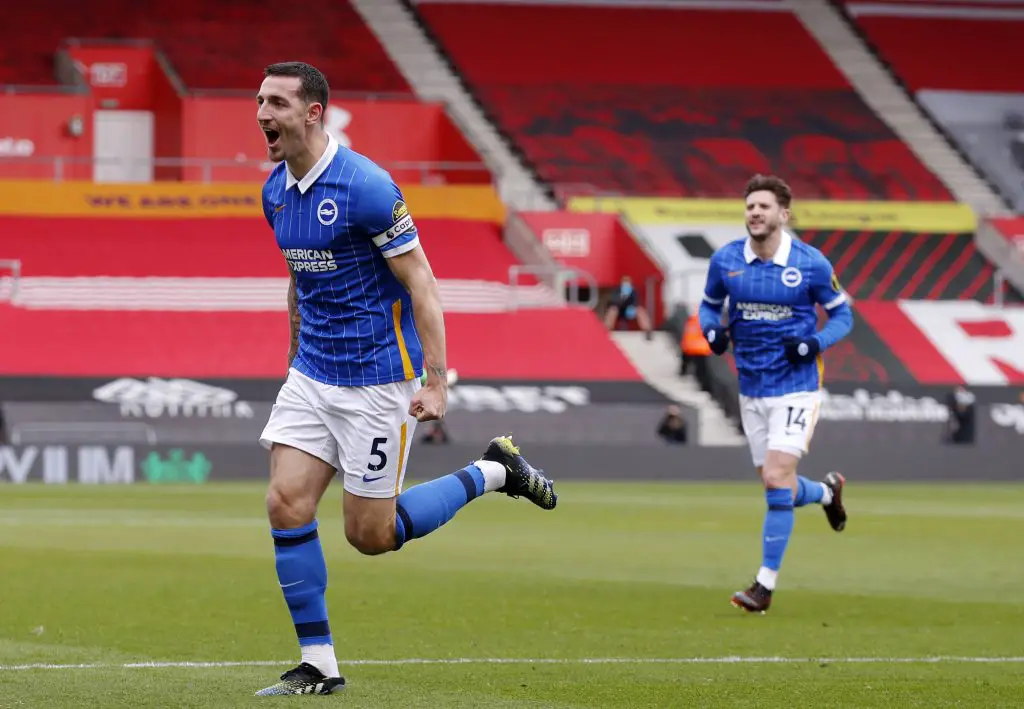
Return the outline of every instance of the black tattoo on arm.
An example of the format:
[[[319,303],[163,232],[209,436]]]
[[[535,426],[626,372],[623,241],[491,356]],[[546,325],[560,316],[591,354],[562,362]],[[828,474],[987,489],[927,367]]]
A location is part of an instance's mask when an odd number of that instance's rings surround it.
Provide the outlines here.
[[[427,368],[429,374],[432,374],[442,379],[447,379],[447,370],[446,366],[442,366],[428,365]]]

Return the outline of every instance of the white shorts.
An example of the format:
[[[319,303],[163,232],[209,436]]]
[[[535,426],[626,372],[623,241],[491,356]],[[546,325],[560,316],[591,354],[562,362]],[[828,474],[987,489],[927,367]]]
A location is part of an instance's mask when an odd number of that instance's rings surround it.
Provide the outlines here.
[[[332,386],[315,381],[292,368],[280,391],[259,441],[267,450],[276,442],[296,448],[325,461],[343,475],[345,490],[360,497],[391,498],[400,494],[417,420],[408,414],[411,398],[421,386],[418,379],[373,386]]]
[[[794,393],[777,397],[753,398],[740,395],[741,420],[755,467],[763,466],[767,450],[774,450],[800,457],[808,451],[818,417],[821,401],[820,391]]]

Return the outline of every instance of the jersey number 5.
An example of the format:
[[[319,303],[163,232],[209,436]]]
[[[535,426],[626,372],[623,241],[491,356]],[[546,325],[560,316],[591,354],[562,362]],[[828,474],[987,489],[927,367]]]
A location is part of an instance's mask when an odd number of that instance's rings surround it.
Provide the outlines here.
[[[798,425],[802,431],[806,431],[807,422],[806,421],[806,409],[800,408],[795,408],[791,406],[787,408],[787,419],[786,428],[788,429]]]
[[[377,457],[380,462],[369,462],[367,466],[369,470],[374,472],[382,470],[387,465],[387,456],[378,446],[386,444],[388,439],[384,437],[373,438],[370,453],[371,457]]]

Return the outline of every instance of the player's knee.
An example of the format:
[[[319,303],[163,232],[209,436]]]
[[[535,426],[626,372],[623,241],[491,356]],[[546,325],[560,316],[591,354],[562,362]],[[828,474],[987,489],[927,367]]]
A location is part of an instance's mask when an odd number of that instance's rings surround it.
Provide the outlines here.
[[[303,496],[291,494],[286,490],[278,486],[271,484],[266,494],[266,504],[269,521],[274,528],[283,529],[298,527],[311,523],[315,517],[316,511],[316,503]]]
[[[366,523],[355,520],[346,519],[345,532],[347,540],[356,550],[365,555],[378,555],[394,550],[396,544],[394,523]]]
[[[796,478],[795,472],[780,466],[765,466],[762,473],[762,477],[765,489],[781,489],[793,487]]]

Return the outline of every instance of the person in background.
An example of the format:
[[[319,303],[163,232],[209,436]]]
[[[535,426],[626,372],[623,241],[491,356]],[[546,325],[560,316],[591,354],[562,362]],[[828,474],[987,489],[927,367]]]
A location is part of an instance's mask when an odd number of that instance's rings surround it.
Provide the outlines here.
[[[687,443],[687,425],[685,420],[678,405],[672,404],[667,407],[666,412],[660,423],[657,431],[659,436],[668,443],[683,444]]]
[[[692,363],[695,375],[699,380],[703,379],[706,366],[706,358],[711,355],[711,349],[702,331],[698,313],[694,313],[687,319],[681,341],[681,375],[685,376]]]
[[[1008,145],[1007,145],[1010,158],[1019,171],[1024,171],[1024,116],[1014,113],[1004,116],[1004,128],[1009,134]]]
[[[946,439],[948,443],[961,445],[975,443],[975,425],[976,411],[975,403],[976,399],[975,395],[962,386],[957,386],[948,394],[946,403],[949,410],[949,416],[947,424]]]
[[[629,322],[636,321],[639,328],[645,332],[648,340],[652,338],[650,318],[645,308],[639,304],[638,295],[631,282],[631,278],[627,275],[622,277],[619,287],[613,294],[605,315],[605,323],[608,330],[615,330],[619,321],[623,319]]]

